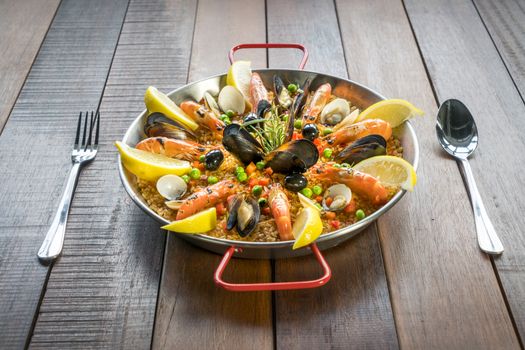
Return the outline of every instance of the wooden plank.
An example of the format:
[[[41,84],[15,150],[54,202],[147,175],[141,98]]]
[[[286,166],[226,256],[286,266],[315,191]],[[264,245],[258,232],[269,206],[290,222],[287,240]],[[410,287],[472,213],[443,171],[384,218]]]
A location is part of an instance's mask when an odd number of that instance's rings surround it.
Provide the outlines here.
[[[60,347],[69,349],[76,348],[149,348],[151,343],[165,239],[165,235],[159,228],[159,224],[148,217],[134,204],[125,192],[116,171],[116,151],[112,142],[121,138],[131,121],[144,108],[143,95],[149,85],[157,86],[161,91],[168,91],[185,83],[188,69],[196,2],[191,0],[168,0],[164,1],[132,0],[129,5],[101,104],[102,126],[101,143],[97,158],[81,177],[69,219],[69,229],[65,241],[64,254],[51,273],[31,343],[32,348]]]
[[[276,348],[307,348],[311,349],[324,348],[397,348],[398,345],[387,285],[376,228],[374,224],[356,238],[324,253],[332,269],[333,275],[332,279],[326,286],[313,290],[276,292]],[[268,34],[270,42],[299,42],[305,45],[311,54],[307,69],[347,78],[347,71],[334,3],[327,1],[268,1]],[[320,274],[318,264],[312,256],[301,258],[279,260],[275,262],[275,270],[276,280],[282,281],[314,278]],[[270,67],[281,66],[284,62],[286,67],[296,68],[301,55],[294,52],[281,50],[270,51]]]
[[[525,192],[522,185],[525,181],[525,177],[519,165],[525,163],[525,146],[523,141],[525,106],[485,28],[473,4],[469,1],[458,2],[408,1],[406,7],[430,75],[434,84],[436,95],[440,101],[453,97],[462,100],[475,116],[480,136],[479,147],[471,162],[479,189],[489,214],[505,248],[503,255],[494,259],[500,279],[522,341],[525,335],[525,238],[522,233],[525,227],[525,218],[522,214],[525,207],[523,199]],[[481,323],[487,327],[480,336],[492,334],[490,341],[500,347],[517,345],[507,318],[499,320],[499,308],[484,300],[476,305],[477,313],[486,313],[488,323],[476,321],[479,333]],[[463,241],[470,240],[470,245],[461,250],[463,255],[467,254],[467,249],[477,249],[472,228]],[[481,278],[484,283],[489,281],[487,273],[475,274],[469,264],[469,268],[460,278],[465,279],[466,272],[469,276]],[[453,55],[441,51],[442,43],[446,43],[448,49]],[[496,294],[493,290],[495,283],[490,279],[491,293]],[[462,333],[465,334],[465,323],[462,323]],[[468,293],[472,301],[473,288]],[[470,211],[466,211],[466,216],[470,220]],[[479,281],[476,290],[481,291]],[[453,292],[458,292],[456,285]]]
[[[473,0],[474,3],[481,17],[484,24],[489,32],[490,36],[497,48],[523,99],[525,95],[525,4],[523,1],[513,0],[491,1],[485,0]]]
[[[58,7],[60,0],[28,0],[24,1],[0,1],[0,77],[3,77],[0,81],[0,133],[4,126],[38,51]]]
[[[401,2],[386,0],[375,0],[366,3],[337,1],[340,18],[345,18],[341,25],[350,76],[392,98],[404,98],[413,102],[428,113],[425,117],[414,121],[420,144],[421,153],[417,187],[413,193],[408,193],[403,200],[378,221],[380,237],[400,346],[419,349],[516,348],[518,343],[489,259],[477,247],[474,225],[467,196],[455,163],[443,154],[435,138],[436,102]],[[451,33],[448,28],[466,26],[471,30],[471,22],[464,22],[464,15],[445,22],[436,21],[436,16],[443,18],[448,6],[453,7],[452,2],[433,9],[429,0],[419,11],[412,13],[415,2],[406,5],[417,22],[416,33],[426,27],[417,37],[420,46],[435,49],[424,56],[428,68],[432,70],[437,59],[452,60],[442,67],[447,73],[437,79],[451,79],[451,83],[460,85],[460,72],[448,72],[452,64],[458,64],[465,70],[472,54],[466,55],[460,59],[455,57],[460,45],[465,45],[469,40],[459,39],[459,32]],[[439,51],[446,43],[448,51]],[[483,52],[477,50],[467,49],[471,52]]]
[[[0,195],[0,323],[0,337],[4,348],[23,348],[32,326],[49,268],[38,264],[36,253],[50,224],[64,186],[66,175],[71,167],[70,156],[79,110],[95,109],[100,100],[126,8],[127,1],[106,2],[99,0],[89,2],[64,0],[58,10],[54,21],[39,52],[0,139],[0,176],[3,180]]]
[[[194,348],[273,349],[271,293],[267,292],[251,293],[234,293],[223,290],[213,284],[213,273],[220,260],[219,256],[191,246],[171,234],[168,239],[161,285],[153,345],[155,349],[170,348],[177,349]],[[189,81],[195,81],[216,74],[225,72],[229,66],[227,55],[229,49],[236,44],[244,42],[264,42],[266,38],[265,31],[264,1],[256,0],[244,1],[218,2],[210,0],[200,0],[198,6],[189,76]],[[233,259],[224,279],[241,283],[252,281],[271,281],[270,261]],[[251,59],[253,67],[266,67],[266,51],[251,50],[238,53],[240,58]]]

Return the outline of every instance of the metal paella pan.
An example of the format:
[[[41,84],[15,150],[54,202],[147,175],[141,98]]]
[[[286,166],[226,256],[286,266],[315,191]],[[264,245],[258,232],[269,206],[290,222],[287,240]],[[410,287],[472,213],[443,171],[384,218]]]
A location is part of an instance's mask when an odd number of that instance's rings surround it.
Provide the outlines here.
[[[325,284],[330,277],[330,271],[319,251],[333,247],[346,240],[351,238],[360,232],[395,205],[405,195],[405,190],[400,190],[389,201],[376,211],[362,220],[334,231],[321,235],[309,249],[292,250],[293,241],[263,242],[251,242],[223,239],[201,234],[188,235],[182,234],[177,235],[195,245],[219,254],[226,254],[215,276],[216,282],[226,289],[238,290],[310,288]],[[312,250],[325,270],[325,277],[314,281],[301,282],[291,285],[286,283],[262,284],[241,287],[222,281],[221,275],[229,259],[233,256],[241,258],[283,258],[299,256],[309,254]],[[309,80],[312,91],[323,84],[328,83],[332,86],[332,94],[351,101],[361,109],[386,98],[367,87],[347,79],[310,71],[287,69],[260,69],[253,72],[258,72],[266,86],[271,86],[274,75],[278,75],[285,81],[292,81],[301,84]],[[201,100],[205,92],[209,92],[213,95],[218,94],[221,88],[226,85],[226,73],[183,86],[167,94],[177,105],[189,99],[197,101]],[[149,207],[138,188],[136,177],[125,168],[119,158],[119,171],[122,182],[126,190],[134,202],[145,212],[164,226],[170,222],[162,217]],[[417,169],[419,155],[418,144],[415,132],[409,121],[407,121],[398,127],[393,129],[393,134],[400,142],[403,149],[403,157]],[[143,127],[147,117],[147,111],[145,110],[131,123],[121,142],[133,147],[145,137]],[[240,46],[236,48],[253,47],[284,47],[270,44],[258,44],[258,46]],[[291,47],[300,48],[299,44]]]

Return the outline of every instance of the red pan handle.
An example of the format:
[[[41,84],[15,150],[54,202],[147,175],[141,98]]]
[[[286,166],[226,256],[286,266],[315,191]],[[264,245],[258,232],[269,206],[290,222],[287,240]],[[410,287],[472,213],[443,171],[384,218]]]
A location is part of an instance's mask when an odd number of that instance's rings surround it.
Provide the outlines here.
[[[235,52],[241,49],[260,48],[293,48],[301,50],[303,52],[303,56],[301,61],[299,65],[299,69],[303,70],[308,58],[308,51],[303,45],[294,43],[255,43],[251,44],[240,44],[233,47],[232,48],[229,53],[229,57],[230,63],[234,63],[234,56]]]
[[[223,273],[230,260],[237,248],[232,246],[226,251],[214,275],[215,284],[229,291],[256,291],[279,290],[308,289],[322,286],[330,280],[331,276],[331,270],[316,244],[314,242],[310,247],[324,271],[324,275],[318,279],[306,281],[280,282],[266,283],[257,283],[237,284],[226,282],[222,279]]]

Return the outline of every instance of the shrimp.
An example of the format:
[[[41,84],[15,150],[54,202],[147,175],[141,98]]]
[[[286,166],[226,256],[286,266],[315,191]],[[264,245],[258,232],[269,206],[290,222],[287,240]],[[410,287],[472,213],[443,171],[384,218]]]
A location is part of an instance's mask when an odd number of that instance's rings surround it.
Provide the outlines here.
[[[190,161],[198,159],[201,154],[207,150],[204,146],[195,142],[162,137],[150,137],[139,142],[136,146],[137,149],[153,153],[165,155],[169,157],[180,159],[188,160]]]
[[[188,217],[214,205],[225,200],[237,190],[234,182],[229,180],[224,180],[193,193],[182,202],[177,213],[176,220],[180,220]]]
[[[225,127],[224,122],[218,119],[213,112],[209,110],[205,107],[193,101],[185,101],[180,104],[180,108],[194,120],[198,123],[206,127],[213,132],[217,139],[222,139],[222,132]]]
[[[341,183],[347,185],[353,191],[361,195],[370,200],[373,204],[378,205],[386,203],[388,200],[388,190],[382,185],[378,179],[373,176],[367,174],[350,168],[339,168],[335,167],[333,162],[328,163],[320,163],[309,169],[309,172],[315,177],[327,183]]]
[[[387,122],[380,119],[368,119],[344,127],[325,137],[325,141],[330,145],[338,145],[338,144],[351,142],[368,135],[375,134],[382,136],[386,141],[392,136],[392,126]]]
[[[269,194],[269,204],[271,211],[276,223],[279,236],[282,241],[290,240],[294,239],[292,232],[292,228],[290,210],[290,204],[287,197],[279,183],[277,183],[271,186]]]
[[[317,118],[328,101],[331,95],[331,86],[329,83],[325,83],[318,88],[315,92],[310,102],[304,111],[302,120],[304,125],[310,123],[315,123]]]
[[[261,76],[257,73],[252,73],[250,84],[250,102],[252,105],[252,112],[255,113],[257,112],[257,108],[260,101],[264,100],[268,101],[268,92],[262,81]]]

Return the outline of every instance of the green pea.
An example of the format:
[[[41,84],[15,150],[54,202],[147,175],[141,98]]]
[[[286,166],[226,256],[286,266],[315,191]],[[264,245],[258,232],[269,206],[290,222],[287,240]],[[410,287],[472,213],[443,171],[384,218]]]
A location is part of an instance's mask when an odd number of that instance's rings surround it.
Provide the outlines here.
[[[264,161],[260,161],[256,163],[256,166],[258,170],[263,170],[265,166],[265,162]]]
[[[224,120],[229,118],[227,114],[223,114],[219,117],[223,122]]]
[[[209,176],[207,179],[208,183],[210,184],[214,184],[218,182],[218,178],[215,176]]]
[[[329,148],[325,148],[323,151],[323,157],[329,159],[330,159],[333,153],[333,150]]]
[[[322,187],[318,185],[316,185],[312,187],[312,190],[315,195],[320,195],[322,192]]]
[[[324,128],[323,131],[323,135],[325,136],[330,134],[334,131],[330,128]]]
[[[305,196],[309,198],[311,198],[313,193],[311,189],[307,187],[303,189],[300,192]]]
[[[202,163],[206,162],[205,161],[205,155],[201,155],[199,158],[199,162]]]
[[[298,119],[294,121],[294,128],[297,129],[302,129],[302,121],[299,119]]]
[[[294,93],[298,90],[298,86],[295,84],[289,84],[288,87],[287,86],[289,92]]]
[[[362,209],[358,209],[355,214],[357,219],[360,220],[364,219],[366,216],[366,215]]]
[[[245,169],[243,167],[239,166],[240,167],[236,167],[235,172],[236,176],[237,175],[241,173],[245,173]]]
[[[228,118],[232,118],[235,114],[232,110],[228,110],[227,112],[226,110],[226,114]]]
[[[263,190],[263,187],[259,185],[255,185],[252,189],[252,194],[257,197],[261,195]]]
[[[258,203],[261,207],[266,205],[267,203],[267,199],[265,198],[259,198]]]
[[[200,178],[201,174],[200,170],[196,168],[192,168],[189,173],[190,178],[195,180]]]
[[[223,120],[223,121],[226,125],[230,125],[231,123],[230,117],[229,119],[228,117]]]
[[[190,180],[190,177],[187,175],[182,175],[181,177],[187,184]]]
[[[242,173],[237,174],[237,178],[239,182],[243,182],[247,180],[248,179],[248,175],[246,173],[242,172]]]

